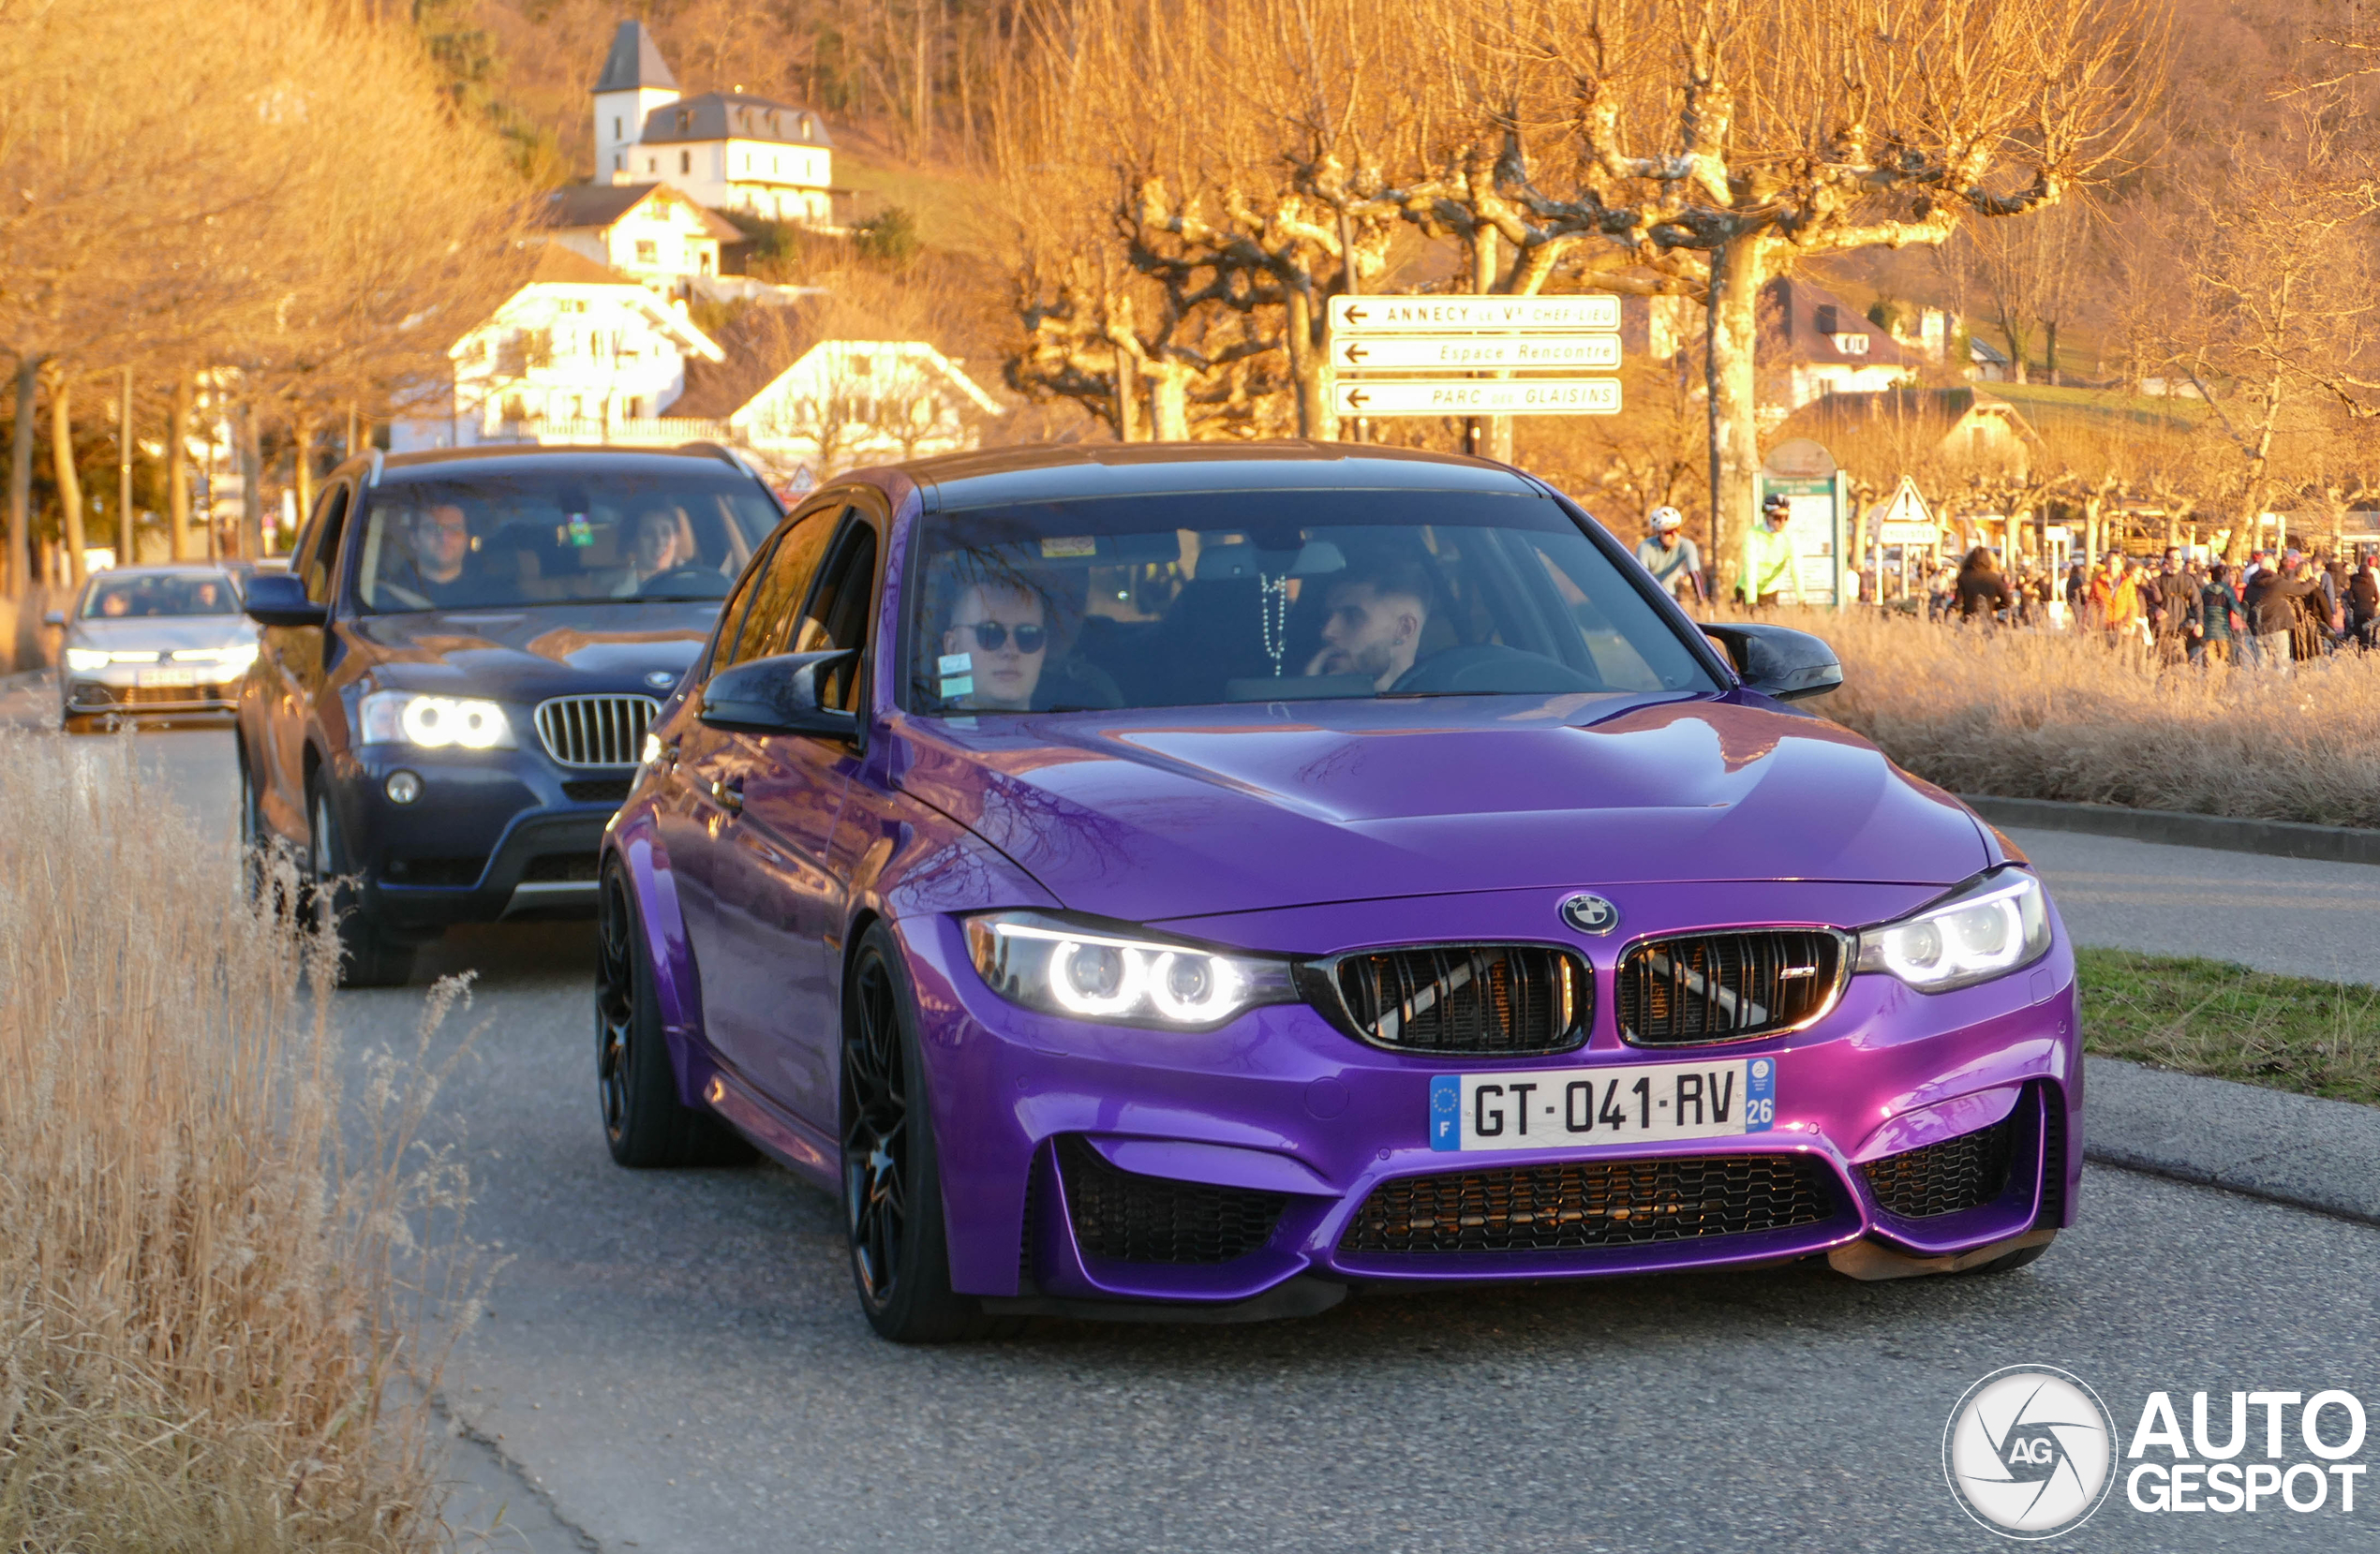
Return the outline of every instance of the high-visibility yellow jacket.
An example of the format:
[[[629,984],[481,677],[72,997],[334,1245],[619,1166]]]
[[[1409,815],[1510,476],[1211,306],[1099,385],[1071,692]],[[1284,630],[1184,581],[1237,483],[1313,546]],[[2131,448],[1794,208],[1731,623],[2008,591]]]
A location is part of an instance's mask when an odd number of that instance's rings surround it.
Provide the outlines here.
[[[1750,570],[1748,597],[1756,601],[1762,596],[1774,593],[1797,594],[1794,552],[1790,531],[1770,531],[1764,523],[1755,523],[1748,538],[1748,557]]]

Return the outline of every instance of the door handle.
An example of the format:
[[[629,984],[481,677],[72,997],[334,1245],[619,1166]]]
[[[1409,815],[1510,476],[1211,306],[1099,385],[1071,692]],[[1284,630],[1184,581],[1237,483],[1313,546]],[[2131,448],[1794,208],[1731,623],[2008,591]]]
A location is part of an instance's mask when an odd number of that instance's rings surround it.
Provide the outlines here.
[[[713,800],[719,807],[732,815],[740,814],[744,804],[741,776],[722,779],[713,778],[710,784],[710,793]]]

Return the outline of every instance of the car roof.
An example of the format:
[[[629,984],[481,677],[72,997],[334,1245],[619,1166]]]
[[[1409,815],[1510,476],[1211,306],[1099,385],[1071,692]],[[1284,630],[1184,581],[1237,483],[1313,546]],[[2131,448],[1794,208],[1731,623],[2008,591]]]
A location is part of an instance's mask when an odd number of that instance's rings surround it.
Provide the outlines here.
[[[614,447],[533,447],[497,445],[384,455],[380,461],[379,484],[399,484],[451,476],[466,466],[471,475],[587,473],[596,467],[617,474],[681,473],[699,468],[757,481],[758,477],[721,450],[705,444],[673,449],[632,449]],[[369,459],[358,458],[340,466],[341,475],[366,469]]]
[[[1548,488],[1507,466],[1477,458],[1385,447],[1283,440],[1192,444],[1078,444],[996,449],[945,455],[901,465],[897,469],[920,488],[926,508],[946,511],[1027,501],[1230,491],[1298,489],[1376,489],[1453,491],[1542,496]]]

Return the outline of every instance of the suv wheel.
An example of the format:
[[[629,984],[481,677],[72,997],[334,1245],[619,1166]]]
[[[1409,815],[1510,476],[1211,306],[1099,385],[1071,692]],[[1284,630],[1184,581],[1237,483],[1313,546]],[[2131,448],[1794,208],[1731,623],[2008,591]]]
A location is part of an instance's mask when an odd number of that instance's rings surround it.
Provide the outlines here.
[[[326,792],[318,780],[309,790],[311,821],[305,874],[311,903],[327,904],[340,951],[339,985],[347,987],[400,986],[409,980],[416,951],[415,942],[393,935],[363,907]]]

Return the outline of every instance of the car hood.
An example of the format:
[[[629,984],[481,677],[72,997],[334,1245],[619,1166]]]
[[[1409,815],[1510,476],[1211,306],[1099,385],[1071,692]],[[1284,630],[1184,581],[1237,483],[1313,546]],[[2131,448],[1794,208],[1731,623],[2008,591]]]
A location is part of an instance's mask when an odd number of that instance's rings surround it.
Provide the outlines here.
[[[256,629],[241,614],[221,615],[79,618],[70,622],[66,639],[67,644],[108,651],[171,651],[245,646],[257,641]]]
[[[1989,864],[1981,826],[1952,796],[1899,770],[1866,741],[1825,720],[1733,699],[1562,696],[1178,709],[968,720],[900,719],[893,757],[902,787],[969,826],[1028,870],[1070,909],[1140,922],[1311,903],[1503,889],[1670,881],[1801,880],[1952,885]]]
[[[359,617],[349,626],[352,640],[370,659],[375,682],[408,689],[466,693],[503,700],[578,692],[631,690],[663,696],[702,649],[721,601],[702,601],[543,606],[498,611],[450,611]],[[647,677],[662,673],[669,680],[657,687]]]

